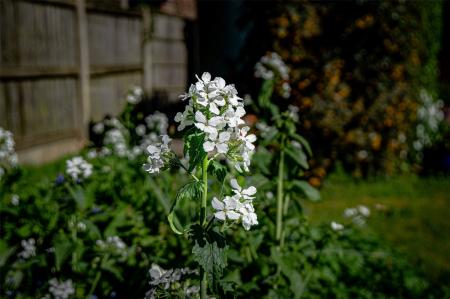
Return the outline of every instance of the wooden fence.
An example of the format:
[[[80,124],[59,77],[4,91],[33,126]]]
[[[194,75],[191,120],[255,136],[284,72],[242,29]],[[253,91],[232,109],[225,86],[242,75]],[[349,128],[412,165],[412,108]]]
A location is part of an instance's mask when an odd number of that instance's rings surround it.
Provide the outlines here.
[[[76,0],[0,0],[0,126],[12,130],[15,135],[20,161],[25,162],[39,163],[79,149],[86,143],[87,123],[91,120],[97,121],[107,114],[116,115],[124,105],[124,94],[131,85],[143,86],[148,93],[164,89],[172,100],[185,89],[187,78],[187,51],[184,36],[185,20],[195,18],[195,4],[193,0],[169,1],[157,11],[148,7],[128,7],[128,1]]]

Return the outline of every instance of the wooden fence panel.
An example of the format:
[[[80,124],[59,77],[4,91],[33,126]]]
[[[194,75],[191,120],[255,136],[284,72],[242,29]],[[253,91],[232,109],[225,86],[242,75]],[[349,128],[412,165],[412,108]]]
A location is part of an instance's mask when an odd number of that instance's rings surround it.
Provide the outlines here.
[[[147,92],[167,91],[170,101],[175,101],[178,95],[184,92],[187,79],[187,51],[184,39],[184,17],[193,18],[193,5],[187,15],[183,15],[183,7],[196,0],[173,0],[165,9],[170,15],[151,12],[147,8],[133,7],[128,8],[127,1],[118,1],[111,5],[111,1],[85,0],[0,0],[0,125],[14,132],[19,151],[19,158],[27,162],[40,162],[55,158],[58,154],[76,150],[82,146],[87,119],[97,121],[107,115],[117,115],[125,104],[125,95],[130,86],[143,85]]]

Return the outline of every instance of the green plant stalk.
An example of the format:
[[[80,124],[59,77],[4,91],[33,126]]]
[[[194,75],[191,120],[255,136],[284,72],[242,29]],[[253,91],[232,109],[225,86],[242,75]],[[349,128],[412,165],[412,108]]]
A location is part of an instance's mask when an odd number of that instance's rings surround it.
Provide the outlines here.
[[[88,295],[93,295],[94,292],[96,288],[101,277],[101,269],[103,266],[103,265],[109,257],[109,254],[106,254],[102,259],[101,263],[100,261],[99,271],[97,272],[93,282],[89,291]]]
[[[209,156],[205,156],[202,167],[202,181],[203,185],[202,202],[200,212],[200,224],[204,230],[205,229],[207,225],[206,220],[207,194],[208,190],[208,180],[207,171],[209,162],[208,157]],[[200,265],[201,285],[201,291],[200,295],[201,299],[206,299],[207,297],[207,274],[201,266]]]
[[[284,156],[285,154],[283,148],[283,143],[281,148],[280,155],[280,159],[278,167],[277,190],[277,205],[276,228],[276,240],[280,242],[280,248],[281,246],[282,227],[283,225],[283,202],[284,192],[283,187],[284,165]]]

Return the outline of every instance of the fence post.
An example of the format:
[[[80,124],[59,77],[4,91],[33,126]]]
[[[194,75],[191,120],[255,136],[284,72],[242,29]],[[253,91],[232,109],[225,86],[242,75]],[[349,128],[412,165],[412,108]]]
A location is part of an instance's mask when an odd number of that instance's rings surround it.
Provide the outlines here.
[[[76,0],[78,30],[79,72],[80,100],[80,104],[82,115],[82,122],[80,125],[81,136],[84,138],[88,136],[88,124],[91,116],[90,89],[90,73],[89,52],[89,48],[87,26],[87,20],[85,0]]]
[[[153,66],[152,39],[153,23],[151,7],[147,5],[143,5],[142,8],[142,60],[143,66],[142,85],[145,91],[150,95],[153,90]]]

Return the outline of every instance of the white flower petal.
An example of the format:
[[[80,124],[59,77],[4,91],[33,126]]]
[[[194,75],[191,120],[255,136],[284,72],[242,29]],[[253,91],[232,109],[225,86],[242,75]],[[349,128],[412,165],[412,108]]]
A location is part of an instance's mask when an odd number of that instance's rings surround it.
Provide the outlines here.
[[[201,79],[206,83],[209,83],[211,79],[211,76],[209,72],[204,72],[202,75]]]
[[[226,154],[228,151],[228,145],[225,143],[218,143],[217,145],[216,143],[217,150],[219,153]]]
[[[217,107],[215,103],[210,103],[209,110],[210,112],[215,114],[218,115],[220,114],[220,110]]]
[[[224,211],[221,211],[214,213],[214,216],[218,219],[224,221],[226,220],[226,215]]]
[[[207,120],[205,115],[201,112],[200,111],[196,111],[195,116],[195,120],[200,123],[206,124]]]
[[[239,191],[243,190],[242,189],[239,185],[236,179],[234,179],[234,178],[230,180],[230,184],[232,188],[237,190]]]
[[[207,141],[203,143],[203,150],[204,148],[205,152],[209,152],[214,151],[215,145],[216,144],[210,141]]]
[[[234,211],[227,211],[226,214],[227,218],[231,220],[238,220],[241,216],[240,214]]]
[[[220,201],[220,200],[216,198],[218,197],[213,197],[212,201],[211,203],[213,208],[220,211],[224,209],[224,203]]]

